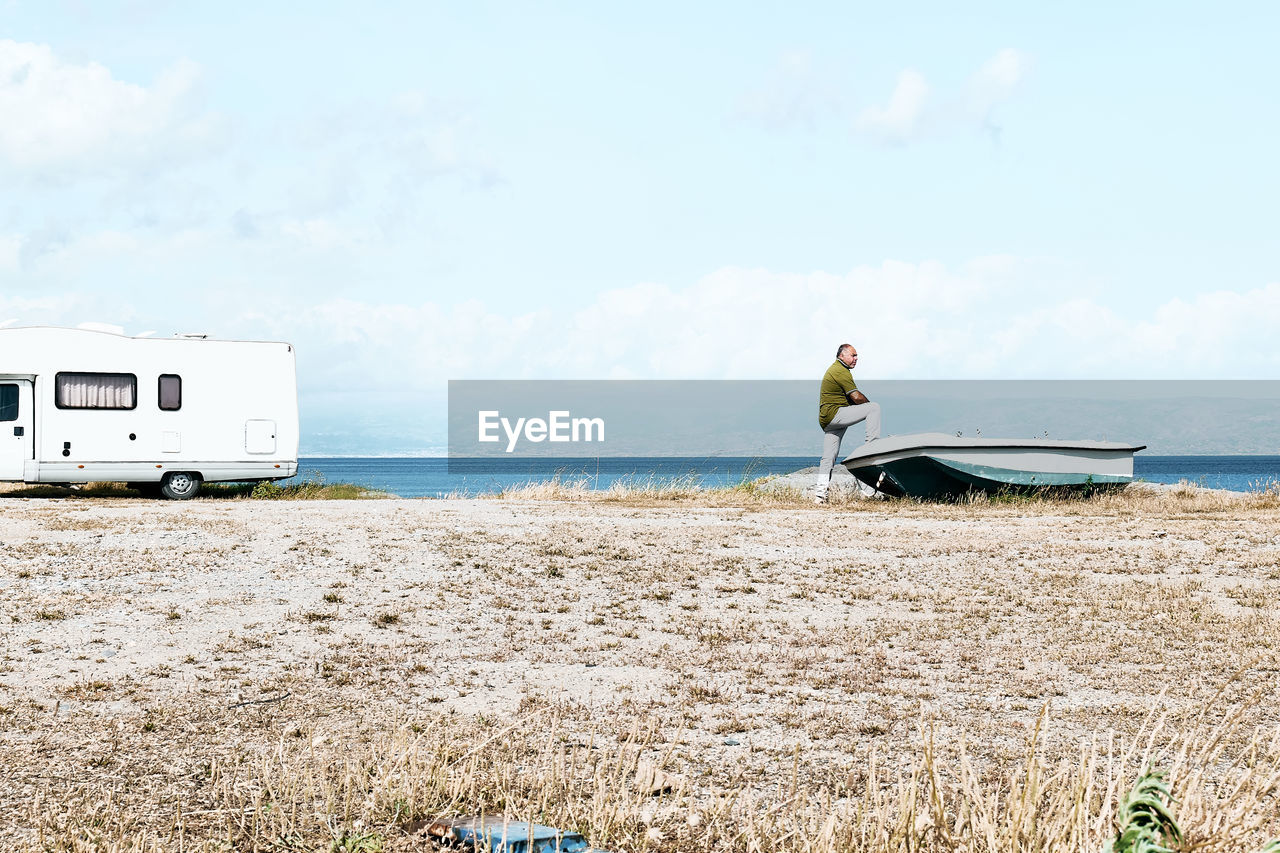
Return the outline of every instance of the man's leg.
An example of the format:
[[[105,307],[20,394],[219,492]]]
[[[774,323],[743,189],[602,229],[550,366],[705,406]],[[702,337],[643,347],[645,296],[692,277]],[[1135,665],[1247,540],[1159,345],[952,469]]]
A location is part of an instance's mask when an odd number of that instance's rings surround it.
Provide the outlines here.
[[[864,404],[841,407],[826,427],[824,437],[823,454],[819,469],[816,497],[822,499],[826,497],[833,468],[843,436],[848,427],[866,420],[866,441],[871,441],[880,437],[881,420],[881,409],[878,403],[869,402]]]
[[[839,408],[832,420],[828,423],[827,430],[843,429],[861,422],[866,421],[866,440],[871,441],[880,437],[881,425],[881,406],[877,403],[869,402],[863,404],[847,406]]]
[[[838,455],[842,438],[847,427],[834,427],[834,420],[824,432],[823,451],[818,473],[815,497],[820,500],[824,500],[827,496],[831,477],[835,461]]]
[[[876,440],[880,437],[881,429],[881,409],[879,404],[874,402],[870,402],[851,408],[863,409],[867,410],[864,416],[866,423],[866,441]]]

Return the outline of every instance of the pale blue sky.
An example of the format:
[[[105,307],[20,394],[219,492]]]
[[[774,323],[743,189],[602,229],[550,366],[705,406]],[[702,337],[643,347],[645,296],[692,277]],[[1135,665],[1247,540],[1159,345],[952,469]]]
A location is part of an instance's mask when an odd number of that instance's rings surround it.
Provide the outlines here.
[[[206,330],[222,337],[280,337],[298,344],[304,415],[322,425],[340,390],[381,433],[414,430],[413,447],[437,444],[445,380],[489,377],[802,378],[819,375],[841,339],[858,343],[864,377],[1276,378],[1280,373],[1280,251],[1277,242],[1280,59],[1274,50],[1280,7],[1265,3],[1183,4],[789,4],[758,12],[738,4],[307,4],[56,3],[0,2],[0,322],[116,325],[131,333]]]

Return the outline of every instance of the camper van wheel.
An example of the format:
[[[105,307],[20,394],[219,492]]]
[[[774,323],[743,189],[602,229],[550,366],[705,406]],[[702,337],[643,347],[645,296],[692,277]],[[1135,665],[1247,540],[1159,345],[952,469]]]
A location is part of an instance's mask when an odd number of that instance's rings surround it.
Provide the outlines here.
[[[160,486],[160,493],[166,498],[174,500],[180,500],[192,498],[199,492],[202,483],[202,479],[199,474],[187,472],[169,472],[164,477]]]

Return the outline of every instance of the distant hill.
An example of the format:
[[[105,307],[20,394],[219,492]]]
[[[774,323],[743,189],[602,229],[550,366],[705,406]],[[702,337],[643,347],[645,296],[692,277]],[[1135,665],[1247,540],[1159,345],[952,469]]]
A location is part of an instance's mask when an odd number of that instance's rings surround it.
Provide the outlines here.
[[[717,381],[557,382],[463,383],[452,385],[447,421],[443,407],[404,400],[387,409],[364,403],[302,403],[302,455],[348,456],[436,456],[449,450],[459,456],[503,456],[504,445],[476,443],[477,411],[497,408],[510,417],[544,417],[555,408],[605,418],[608,425],[604,444],[521,443],[520,456],[806,456],[816,454],[822,438],[817,423],[817,383],[805,381]],[[1280,382],[1145,382],[865,381],[861,386],[884,408],[884,433],[959,432],[967,436],[1115,440],[1147,445],[1148,455],[1280,455]],[[854,427],[846,441],[861,440],[861,427]]]

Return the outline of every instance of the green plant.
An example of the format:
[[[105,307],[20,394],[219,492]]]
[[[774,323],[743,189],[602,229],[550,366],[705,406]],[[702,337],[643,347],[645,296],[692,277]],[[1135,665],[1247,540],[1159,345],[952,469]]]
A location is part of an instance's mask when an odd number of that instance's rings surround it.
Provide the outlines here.
[[[318,471],[310,471],[303,479],[287,482],[283,485],[272,481],[262,481],[254,485],[249,494],[250,499],[279,500],[317,500],[321,499],[346,500],[387,497],[387,493],[349,483],[327,483],[322,473]]]
[[[284,488],[272,481],[263,480],[255,484],[250,494],[250,499],[278,499],[284,494]]]
[[[1116,815],[1117,833],[1115,838],[1104,847],[1104,853],[1174,853],[1164,842],[1176,844],[1181,841],[1182,835],[1171,809],[1173,798],[1163,772],[1150,768],[1136,780],[1133,790],[1121,798]]]
[[[383,849],[383,839],[380,834],[373,832],[364,833],[356,830],[345,829],[335,832],[329,848],[330,853],[380,853]]]
[[[1120,799],[1115,818],[1117,829],[1116,836],[1104,846],[1103,853],[1175,853],[1173,845],[1180,846],[1184,838],[1172,810],[1174,799],[1163,772],[1150,768],[1135,781],[1131,791]],[[1280,853],[1280,837],[1267,843],[1259,853]]]

